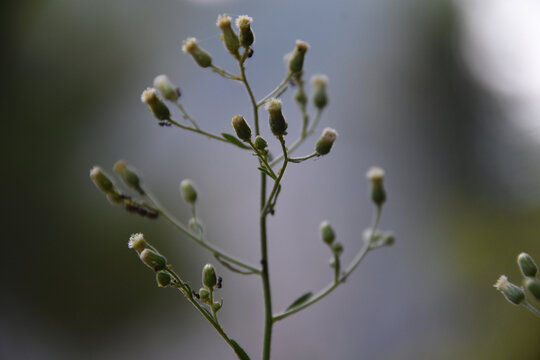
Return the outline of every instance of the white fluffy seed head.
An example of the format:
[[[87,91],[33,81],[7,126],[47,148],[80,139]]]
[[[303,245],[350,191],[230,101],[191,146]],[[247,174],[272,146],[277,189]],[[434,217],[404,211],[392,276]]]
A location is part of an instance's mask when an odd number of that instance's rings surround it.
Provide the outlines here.
[[[375,167],[371,167],[366,174],[366,178],[371,181],[373,182],[377,182],[382,180],[384,178],[384,174],[385,174],[383,169],[379,167],[373,166]]]
[[[282,105],[282,101],[278,99],[274,98],[271,99],[271,100],[266,103],[265,107],[267,111],[272,112],[281,111]]]
[[[217,19],[216,24],[219,28],[224,29],[229,28],[231,24],[231,17],[225,14],[221,15],[219,15]]]
[[[236,24],[237,28],[242,29],[240,28],[245,28],[249,27],[253,20],[252,18],[246,15],[240,15],[236,20]]]

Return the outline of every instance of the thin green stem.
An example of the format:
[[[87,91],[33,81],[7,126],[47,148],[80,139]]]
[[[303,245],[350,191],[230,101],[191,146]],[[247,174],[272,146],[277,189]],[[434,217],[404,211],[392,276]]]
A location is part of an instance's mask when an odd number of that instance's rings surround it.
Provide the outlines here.
[[[318,156],[320,155],[316,152],[312,152],[314,153],[301,157],[291,158],[289,156],[288,161],[295,163],[299,163],[314,157]]]
[[[229,255],[222,250],[211,244],[203,240],[202,236],[200,237],[193,233],[183,224],[171,215],[164,207],[160,205],[156,198],[148,191],[145,188],[146,195],[152,202],[157,209],[155,210],[166,219],[174,226],[183,233],[198,244],[224,260],[250,271],[255,274],[261,274],[261,270]]]
[[[199,134],[207,136],[207,137],[227,143],[231,144],[230,143],[229,141],[221,137],[207,132],[199,129],[200,128],[194,128],[189,126],[183,125],[171,119],[166,120],[176,126],[185,130],[191,131]]]
[[[525,300],[520,304],[524,307],[530,311],[535,315],[539,317],[540,317],[540,310],[539,310]]]
[[[195,129],[200,130],[194,119],[189,116],[189,115],[183,106],[178,102],[174,102],[182,113],[185,120],[186,119],[192,124]]]
[[[353,272],[368,252],[372,249],[371,244],[374,240],[381,213],[381,208],[377,207],[375,218],[372,228],[371,236],[364,244],[364,245],[353,260],[349,266],[341,276],[342,277],[336,279],[308,301],[301,305],[285,311],[276,315],[274,315],[273,320],[275,322],[283,319],[312,305],[325,297],[346,280],[349,275]]]
[[[255,146],[251,140],[250,139],[249,144],[258,157],[261,164],[262,165],[268,170],[275,180],[276,177],[277,179],[277,176],[270,165],[269,164],[266,157],[266,154],[262,154]]]
[[[281,90],[288,82],[294,74],[295,73],[289,72],[287,75],[278,86],[262,99],[258,102],[256,102],[256,107],[260,107],[261,106],[267,101]]]
[[[212,71],[218,74],[227,79],[233,80],[242,81],[242,77],[232,74],[228,72],[224,69],[216,66],[212,64],[211,67]]]
[[[277,179],[275,180],[273,188],[267,201],[265,206],[263,207],[262,212],[265,215],[269,213],[273,207],[274,199],[273,201],[275,195],[276,197],[281,180],[285,172],[288,162],[287,150],[283,136],[280,136],[279,139],[282,149],[285,160],[279,172]]]

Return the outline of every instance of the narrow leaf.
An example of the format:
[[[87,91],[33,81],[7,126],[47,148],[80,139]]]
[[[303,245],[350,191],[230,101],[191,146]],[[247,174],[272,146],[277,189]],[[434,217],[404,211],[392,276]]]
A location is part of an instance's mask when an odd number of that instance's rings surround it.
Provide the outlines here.
[[[301,305],[307,301],[312,297],[313,293],[311,292],[307,292],[295,300],[286,310],[288,310],[292,309]]]
[[[271,174],[267,169],[262,167],[258,167],[259,170],[263,172],[271,178],[275,180],[276,180],[276,177]]]
[[[231,339],[230,340],[230,341],[232,344],[236,353],[240,360],[250,360],[249,356],[247,354],[244,350],[235,340]]]
[[[229,142],[241,148],[246,149],[250,149],[250,147],[241,142],[238,138],[230,134],[226,133],[221,133],[221,134],[225,140],[226,139]]]

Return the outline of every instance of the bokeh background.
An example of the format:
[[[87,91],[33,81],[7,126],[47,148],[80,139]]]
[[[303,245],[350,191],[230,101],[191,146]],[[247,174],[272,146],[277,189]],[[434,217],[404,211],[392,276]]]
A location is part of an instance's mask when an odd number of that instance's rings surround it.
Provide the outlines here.
[[[183,90],[182,102],[203,128],[213,132],[230,131],[230,117],[240,112],[252,121],[244,88],[197,67],[191,58],[181,53],[181,40],[194,35],[219,64],[235,72],[234,63],[220,42],[215,20],[219,13],[254,17],[255,55],[248,63],[248,74],[259,99],[284,76],[283,57],[299,38],[312,44],[305,65],[307,77],[320,72],[329,75],[330,102],[320,125],[335,127],[341,135],[329,156],[289,167],[275,217],[269,220],[271,275],[275,310],[282,309],[304,291],[321,289],[331,278],[328,249],[319,241],[318,223],[330,219],[345,247],[344,260],[350,260],[360,246],[360,236],[372,217],[365,172],[374,163],[386,168],[389,200],[384,210],[382,226],[397,233],[397,245],[370,253],[348,282],[325,300],[274,327],[274,359],[509,359],[536,360],[540,358],[540,321],[531,314],[508,303],[491,286],[502,272],[516,282],[521,281],[514,257],[525,250],[540,259],[540,4],[536,0],[390,1],[366,0],[321,1],[305,0],[252,1],[232,0],[95,1],[5,1],[2,6],[2,193],[2,231],[0,351],[1,359],[234,359],[230,349],[177,291],[156,288],[153,275],[126,246],[131,232],[142,232],[165,254],[182,276],[197,287],[202,266],[213,258],[162,221],[148,221],[109,204],[88,178],[89,169],[96,163],[108,169],[121,157],[141,170],[145,182],[180,219],[189,219],[189,210],[178,194],[178,182],[191,177],[199,189],[200,211],[210,241],[256,264],[258,257],[257,223],[258,183],[255,159],[235,148],[171,128],[160,128],[139,98],[156,74],[167,73]],[[218,266],[224,281],[221,322],[255,359],[259,357],[263,326],[262,290],[257,278],[235,275]],[[298,134],[299,114],[289,92],[284,95],[284,112],[290,124],[289,140]],[[313,138],[300,148],[298,154],[311,153]]]

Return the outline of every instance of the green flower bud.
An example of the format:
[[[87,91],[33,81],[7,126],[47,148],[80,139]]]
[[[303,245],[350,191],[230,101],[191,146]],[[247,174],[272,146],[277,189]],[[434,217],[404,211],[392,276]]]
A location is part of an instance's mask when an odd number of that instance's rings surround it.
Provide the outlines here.
[[[134,189],[141,194],[145,194],[140,185],[140,180],[137,174],[129,169],[124,161],[120,160],[114,165],[113,170],[121,177],[125,184]]]
[[[225,14],[219,15],[216,24],[222,31],[222,39],[224,42],[225,46],[230,53],[237,58],[239,58],[239,51],[240,44],[239,39],[237,35],[234,31],[231,26],[231,17]]]
[[[166,269],[167,262],[166,258],[154,251],[150,249],[144,249],[140,254],[140,258],[142,262],[155,271],[158,271]]]
[[[497,290],[501,292],[508,301],[516,305],[520,304],[525,298],[525,294],[522,288],[519,287],[512,283],[510,283],[505,275],[501,275],[497,281],[494,286]]]
[[[216,286],[217,282],[217,279],[214,267],[210,264],[206,264],[203,269],[202,274],[202,281],[205,288],[210,289],[211,289]]]
[[[338,256],[342,254],[343,250],[343,245],[341,243],[337,242],[332,245],[332,252],[336,255]]]
[[[145,249],[149,249],[151,248],[149,244],[146,241],[143,234],[141,233],[135,233],[130,236],[128,244],[128,247],[133,249],[139,253],[139,254]]]
[[[320,225],[320,226],[321,235],[323,242],[330,246],[333,242],[335,238],[335,233],[333,229],[328,221],[323,221]]]
[[[222,305],[222,303],[218,302],[214,302],[212,305],[212,310],[215,312],[219,311],[221,309]]]
[[[317,141],[315,145],[315,151],[320,155],[325,155],[329,153],[338,135],[335,130],[327,127],[323,131],[320,137]]]
[[[236,20],[236,25],[239,30],[239,37],[240,43],[243,47],[248,48],[253,44],[254,40],[254,36],[253,32],[251,28],[252,18],[246,15],[241,15]]]
[[[532,257],[528,254],[526,253],[522,253],[518,255],[517,261],[519,266],[524,276],[529,277],[535,277],[538,272],[538,268]]]
[[[90,171],[90,176],[96,186],[101,189],[104,193],[108,194],[112,194],[116,193],[113,183],[110,180],[103,172],[101,168],[97,166],[94,166]]]
[[[333,255],[329,260],[329,265],[331,268],[335,268],[336,266],[336,259]]]
[[[530,277],[528,277],[525,281],[525,286],[527,290],[531,293],[536,300],[540,300],[540,280],[536,278]]]
[[[206,302],[208,301],[210,297],[210,293],[207,289],[203,288],[200,288],[199,293],[201,301]]]
[[[204,68],[208,67],[212,65],[212,59],[210,55],[204,50],[199,47],[195,38],[191,37],[183,41],[182,50],[186,53],[190,54],[197,63],[200,66]]]
[[[266,140],[260,136],[257,136],[255,139],[254,143],[256,148],[261,151],[265,150],[266,149],[268,145]]]
[[[149,106],[149,109],[158,120],[168,120],[170,117],[170,112],[167,106],[158,98],[156,90],[153,88],[148,88],[141,94],[141,101]]]
[[[187,203],[194,204],[196,201],[197,197],[197,193],[191,181],[192,180],[184,179],[180,184],[180,190],[182,195],[184,199]]]
[[[304,60],[304,56],[309,48],[309,43],[299,40],[296,41],[296,46],[289,59],[289,68],[290,72],[294,73],[302,71]]]
[[[328,101],[326,90],[326,86],[328,82],[327,76],[323,75],[315,75],[310,79],[313,87],[313,102],[318,109],[321,110],[327,105]]]
[[[181,95],[179,87],[178,87],[171,82],[167,75],[161,75],[155,76],[153,83],[154,87],[158,90],[165,99],[172,101],[176,101]]]
[[[269,114],[269,123],[272,133],[277,137],[279,137],[287,134],[286,130],[288,125],[284,118],[282,114],[282,101],[277,99],[273,98],[266,104],[266,109]]]
[[[307,98],[304,91],[303,91],[300,90],[295,93],[295,99],[299,104],[303,105],[307,104]]]
[[[372,200],[377,206],[381,206],[386,200],[386,192],[383,185],[384,172],[385,171],[378,167],[373,167],[368,170],[366,175],[367,179],[372,183]]]
[[[232,119],[232,126],[237,136],[242,140],[246,142],[249,142],[251,138],[251,130],[249,126],[245,120],[241,115],[235,115]]]
[[[156,282],[157,280],[158,287],[166,287],[170,285],[172,279],[171,278],[170,274],[164,271],[159,271],[156,276]]]

